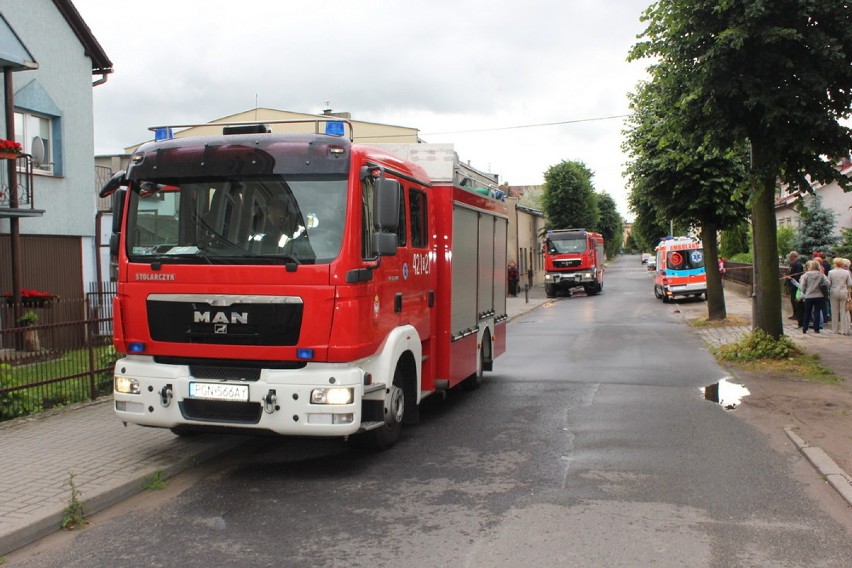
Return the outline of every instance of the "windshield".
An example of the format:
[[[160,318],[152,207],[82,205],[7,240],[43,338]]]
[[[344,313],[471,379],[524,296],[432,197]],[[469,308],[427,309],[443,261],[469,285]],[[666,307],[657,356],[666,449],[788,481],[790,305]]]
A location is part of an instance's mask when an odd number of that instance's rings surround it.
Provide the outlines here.
[[[551,254],[582,253],[587,251],[585,235],[572,235],[568,236],[552,237],[548,238],[548,252]]]
[[[131,261],[146,262],[156,259],[163,262],[183,262],[194,260],[207,263],[292,262],[299,264],[327,263],[337,257],[341,248],[346,205],[346,178],[338,176],[274,176],[248,179],[180,180],[156,179],[136,181],[129,204],[127,229],[128,254]]]
[[[704,267],[704,262],[703,249],[689,249],[669,252],[667,258],[667,267],[671,270],[690,270]]]

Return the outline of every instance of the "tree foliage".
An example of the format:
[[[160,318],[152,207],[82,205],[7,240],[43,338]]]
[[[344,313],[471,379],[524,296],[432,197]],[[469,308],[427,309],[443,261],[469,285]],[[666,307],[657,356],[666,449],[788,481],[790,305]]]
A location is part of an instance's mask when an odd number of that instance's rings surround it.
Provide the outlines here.
[[[813,196],[808,200],[807,211],[803,214],[801,223],[796,235],[795,246],[798,252],[811,257],[814,251],[826,252],[829,256],[833,254],[839,240],[834,234],[836,222],[833,212],[823,207],[821,197]]]
[[[796,232],[791,225],[787,225],[778,228],[777,233],[777,250],[779,259],[786,258],[791,251],[795,250],[796,246]]]
[[[777,242],[774,201],[776,179],[780,179],[799,189],[810,190],[810,180],[828,183],[834,179],[846,190],[848,182],[825,156],[845,157],[852,148],[852,131],[841,122],[850,116],[852,103],[852,17],[847,1],[834,0],[657,0],[643,15],[648,26],[631,52],[631,58],[653,57],[652,74],[675,77],[681,86],[680,95],[671,107],[687,131],[719,148],[731,148],[745,140],[750,144],[749,187],[752,216],[756,280],[753,325],[777,338],[782,334],[780,286],[777,275]]]
[[[719,149],[684,132],[678,115],[671,110],[673,101],[682,96],[682,82],[676,77],[659,69],[650,82],[641,83],[630,97],[633,114],[629,120],[624,147],[630,156],[627,168],[632,197],[652,205],[657,214],[691,228],[700,228],[707,266],[716,267],[718,256],[716,237],[718,230],[739,224],[746,215],[746,205],[743,191],[746,178],[747,154],[742,146],[732,149]],[[717,271],[707,269],[708,318],[712,320],[724,319],[726,315],[721,279]]]
[[[852,228],[846,228],[841,230],[841,237],[839,245],[835,251],[835,255],[840,256],[847,259],[852,258]]]
[[[611,258],[617,255],[623,246],[623,220],[621,216],[618,212],[616,202],[611,196],[606,193],[598,193],[597,200],[599,219],[595,229],[603,235],[605,243],[605,250],[607,258]]]
[[[743,221],[721,232],[720,255],[728,259],[736,255],[749,252],[751,239],[748,221]]]
[[[591,180],[593,174],[583,162],[569,161],[564,161],[559,164],[550,167],[544,174],[544,182],[543,207],[548,219],[550,228],[558,229],[569,228],[583,228],[592,229],[598,226],[599,216],[597,198]]]

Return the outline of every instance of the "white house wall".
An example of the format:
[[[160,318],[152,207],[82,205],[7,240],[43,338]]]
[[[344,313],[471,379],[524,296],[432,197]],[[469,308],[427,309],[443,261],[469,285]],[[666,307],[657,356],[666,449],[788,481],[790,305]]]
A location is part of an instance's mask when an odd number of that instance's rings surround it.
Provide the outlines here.
[[[843,229],[852,228],[852,192],[845,193],[837,184],[833,183],[827,186],[816,188],[816,194],[822,199],[822,207],[833,212],[835,220],[834,236],[840,236]],[[778,227],[791,226],[795,229],[799,228],[802,221],[801,216],[797,209],[797,198],[793,196],[785,196],[786,205],[776,206],[776,221]],[[807,196],[804,203],[809,204],[812,198]]]
[[[14,90],[46,95],[60,112],[60,139],[52,141],[61,145],[62,165],[62,176],[34,175],[34,208],[46,211],[42,218],[25,218],[20,221],[21,234],[95,237],[95,204],[92,75],[92,60],[85,55],[83,46],[51,0],[3,0],[0,10],[39,64],[39,69],[13,73]],[[0,137],[5,138],[5,116],[0,116]],[[9,221],[4,219],[0,224],[0,231],[9,233]],[[30,83],[35,80],[41,89],[34,89]],[[23,106],[24,101],[18,101],[16,96],[16,106]]]

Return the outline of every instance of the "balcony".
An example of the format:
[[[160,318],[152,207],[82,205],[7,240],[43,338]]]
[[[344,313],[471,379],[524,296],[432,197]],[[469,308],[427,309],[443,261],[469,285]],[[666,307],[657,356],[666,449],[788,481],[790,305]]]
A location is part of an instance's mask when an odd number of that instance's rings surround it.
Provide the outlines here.
[[[9,158],[0,158],[0,218],[25,217],[41,217],[45,211],[35,209],[33,163],[32,156],[28,154],[17,154]],[[14,162],[17,173],[17,182],[13,187],[10,181],[10,169],[9,164]]]

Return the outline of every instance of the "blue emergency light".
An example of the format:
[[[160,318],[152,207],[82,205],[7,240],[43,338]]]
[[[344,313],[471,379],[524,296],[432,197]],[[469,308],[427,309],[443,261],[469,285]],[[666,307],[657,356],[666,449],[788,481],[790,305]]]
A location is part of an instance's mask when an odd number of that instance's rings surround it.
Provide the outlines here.
[[[325,134],[335,136],[343,136],[345,133],[345,127],[344,122],[338,121],[330,121],[325,123]]]
[[[155,141],[170,140],[174,138],[173,129],[169,127],[165,128],[157,128],[155,131]]]

